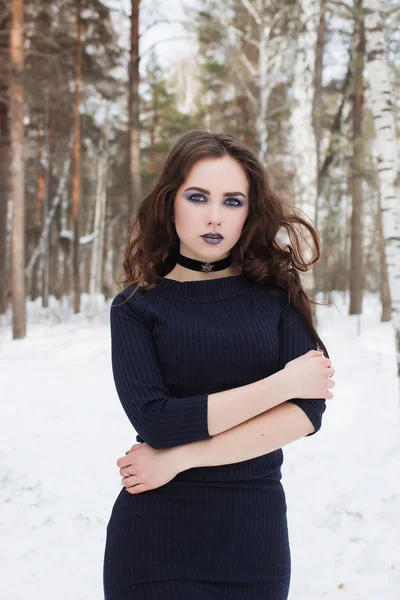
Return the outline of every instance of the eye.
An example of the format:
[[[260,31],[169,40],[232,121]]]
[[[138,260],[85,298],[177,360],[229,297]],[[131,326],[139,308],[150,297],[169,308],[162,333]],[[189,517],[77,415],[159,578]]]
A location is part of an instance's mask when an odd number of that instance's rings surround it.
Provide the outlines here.
[[[208,201],[207,197],[206,197],[199,193],[194,193],[196,194],[191,194],[188,198],[189,200],[202,203],[201,200]],[[228,198],[225,202],[226,205],[235,207],[237,206],[241,206],[243,205],[241,201],[236,198]]]
[[[193,201],[197,202],[199,201],[195,199],[198,198],[208,200],[201,194],[197,193],[189,196],[190,201],[191,200],[195,200]]]
[[[242,202],[236,198],[230,198],[226,200],[228,201],[227,202],[231,200],[232,200],[237,203],[235,204],[230,204],[230,206],[242,206]]]

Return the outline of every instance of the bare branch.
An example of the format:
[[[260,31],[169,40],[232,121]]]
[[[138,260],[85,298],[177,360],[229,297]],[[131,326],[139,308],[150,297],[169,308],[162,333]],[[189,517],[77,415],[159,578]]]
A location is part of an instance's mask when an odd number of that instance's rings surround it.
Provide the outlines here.
[[[246,53],[241,52],[240,54],[240,58],[245,67],[247,68],[249,72],[252,77],[258,77],[258,72],[257,70],[252,64],[245,54]]]
[[[287,111],[291,111],[289,110],[293,108],[294,101],[293,100],[288,103],[273,109],[269,110],[266,115],[266,119],[270,119],[271,117],[284,112]]]
[[[258,49],[259,48],[259,44],[258,40],[256,40],[249,34],[244,33],[243,31],[233,26],[226,18],[223,13],[219,12],[217,17],[221,25],[226,29],[247,43],[251,44]]]
[[[251,91],[251,90],[248,84],[244,79],[243,75],[239,69],[235,69],[234,72],[235,75],[238,80],[243,87],[243,89],[246,95],[256,112],[257,113],[259,109],[259,104],[257,99]]]
[[[261,16],[254,7],[252,3],[248,0],[241,0],[242,4],[244,7],[254,19],[257,25],[261,27],[262,21],[262,20]]]
[[[241,30],[225,22],[224,25],[228,28],[245,42],[250,44],[251,45],[252,45],[258,49],[259,47],[259,41],[258,41],[251,37],[251,35],[247,34],[246,34]]]
[[[354,8],[341,0],[327,0],[326,4],[328,5],[331,4],[332,6],[336,6],[345,8],[352,17],[354,12]]]
[[[145,28],[143,32],[141,32],[139,36],[140,38],[144,36],[147,32],[155,26],[162,23],[169,23],[167,24],[174,23],[179,23],[183,25],[187,25],[187,21],[180,19],[175,19],[161,18],[163,19],[158,19]]]
[[[382,11],[382,13],[385,18],[389,17],[393,14],[400,12],[400,7],[396,6],[397,7],[393,7],[390,9]]]

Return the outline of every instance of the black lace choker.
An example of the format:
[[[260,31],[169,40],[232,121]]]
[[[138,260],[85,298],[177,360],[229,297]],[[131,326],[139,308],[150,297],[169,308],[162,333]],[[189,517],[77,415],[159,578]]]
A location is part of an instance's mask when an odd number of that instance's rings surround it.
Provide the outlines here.
[[[231,255],[223,259],[213,262],[204,262],[184,256],[179,253],[177,260],[177,264],[189,269],[196,271],[209,272],[214,272],[222,270],[230,267],[232,263],[232,259]]]

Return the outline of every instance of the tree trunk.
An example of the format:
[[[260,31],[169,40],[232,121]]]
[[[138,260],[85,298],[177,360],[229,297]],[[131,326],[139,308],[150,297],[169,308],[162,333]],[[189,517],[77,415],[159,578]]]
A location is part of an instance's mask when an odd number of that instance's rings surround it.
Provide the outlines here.
[[[137,210],[141,197],[140,151],[140,131],[139,108],[139,83],[140,79],[139,70],[139,14],[140,0],[132,0],[131,25],[131,41],[129,71],[129,201],[132,218],[136,215]]]
[[[396,180],[399,167],[395,120],[389,71],[385,56],[385,46],[383,33],[382,4],[379,0],[364,0],[367,55],[367,67],[370,83],[371,107],[374,119],[375,130],[376,148],[378,159],[378,178],[379,182],[385,257],[387,269],[391,300],[392,319],[395,332],[395,338],[397,354],[398,373],[400,377],[400,205],[399,190],[396,186]]]
[[[45,191],[43,201],[43,222],[47,221],[49,212],[51,168],[50,147],[50,106],[49,91],[46,86],[44,97],[44,129],[45,143],[44,154],[45,158],[44,162],[45,168]],[[48,228],[47,233],[44,237],[43,241],[42,254],[43,259],[42,263],[43,267],[43,287],[42,289],[43,307],[48,307],[49,291],[49,276],[50,254],[50,228]]]
[[[12,0],[11,7],[12,14],[10,46],[11,63],[10,84],[10,119],[11,153],[10,193],[13,202],[12,207],[11,267],[12,279],[13,325],[13,339],[19,339],[24,338],[26,334],[26,292],[24,266],[25,258],[25,204],[24,187],[25,179],[23,150],[24,144],[24,89],[23,85],[24,67],[24,5],[23,0]]]
[[[313,113],[315,58],[319,17],[318,6],[311,0],[302,0],[301,29],[297,40],[296,57],[294,68],[294,79],[292,89],[294,104],[291,115],[293,159],[295,164],[294,194],[295,204],[301,208],[310,220],[314,221],[317,207],[317,179],[318,173],[316,139],[313,130]],[[315,295],[315,274],[313,268],[301,275],[302,283],[312,299]],[[314,304],[312,306],[315,317],[315,311]]]
[[[358,17],[355,27],[357,38],[353,83],[354,87],[352,108],[353,112],[352,120],[353,128],[353,154],[351,162],[351,183],[352,205],[350,262],[350,298],[349,315],[361,314],[364,284],[364,264],[363,245],[364,241],[363,226],[363,192],[362,188],[363,178],[364,151],[363,136],[363,105],[364,101],[363,78],[365,43],[364,23],[363,16],[359,10],[362,5],[362,0],[357,0],[356,4]]]
[[[96,295],[101,293],[102,287],[103,259],[105,220],[107,185],[108,144],[109,126],[108,107],[104,125],[101,134],[101,143],[99,143],[97,177],[96,202],[95,210],[94,229],[96,236],[93,242],[92,251],[90,286],[90,293],[92,297],[92,302]]]
[[[80,186],[80,96],[81,74],[81,30],[82,26],[81,17],[81,0],[76,0],[76,48],[75,71],[75,90],[74,113],[74,122],[73,126],[74,132],[74,136],[72,160],[72,210],[73,232],[73,250],[74,314],[80,311],[80,251],[79,218]]]
[[[0,101],[0,315],[6,313],[9,303],[9,256],[7,252],[7,218],[8,196],[10,149],[9,122],[9,109],[7,101]],[[7,84],[0,82],[0,95],[7,99],[8,93]],[[0,34],[4,34],[8,35],[7,30],[1,27]],[[0,37],[0,49],[3,49],[5,45],[1,43],[1,35]]]
[[[391,303],[390,290],[386,263],[385,250],[385,243],[383,235],[382,215],[380,195],[378,192],[377,226],[380,267],[380,292],[382,308],[381,319],[382,322],[389,322],[391,319]]]
[[[322,124],[323,106],[322,102],[323,94],[322,78],[323,64],[323,59],[325,44],[325,34],[326,24],[325,20],[326,0],[320,0],[319,19],[317,34],[315,56],[314,87],[314,91],[312,115],[313,129],[316,143],[317,165],[317,176],[319,176],[321,161],[320,157],[322,137]]]
[[[53,199],[51,208],[43,225],[40,238],[30,258],[26,267],[26,274],[29,280],[33,268],[39,256],[43,238],[48,234],[48,230],[54,217],[62,196],[65,196],[65,193],[71,161],[70,150],[69,146],[68,154],[65,160],[62,172],[59,180],[57,192]],[[68,228],[66,222],[62,221],[61,226],[61,230]],[[65,212],[68,205],[69,204],[64,202],[64,206]]]

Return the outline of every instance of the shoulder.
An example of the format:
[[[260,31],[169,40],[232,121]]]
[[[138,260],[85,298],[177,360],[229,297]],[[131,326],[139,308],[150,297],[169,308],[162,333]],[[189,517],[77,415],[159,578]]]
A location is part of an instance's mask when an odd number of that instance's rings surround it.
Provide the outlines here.
[[[279,320],[281,320],[294,311],[294,307],[289,301],[289,295],[287,290],[272,282],[269,282],[264,284],[259,283],[254,286],[257,291],[257,293],[264,297],[268,296],[268,305],[271,309],[273,307],[279,317]]]
[[[121,315],[139,321],[143,324],[150,326],[154,313],[160,311],[160,301],[162,301],[155,292],[155,288],[146,292],[141,285],[130,285],[116,294],[111,303],[110,311],[111,315],[111,319],[115,316]]]
[[[253,290],[258,294],[269,297],[273,300],[275,300],[278,304],[283,305],[287,300],[287,292],[278,286],[274,283],[268,283],[270,282],[265,283],[253,282]]]
[[[115,295],[111,303],[110,312],[111,319],[116,316],[123,315],[129,315],[133,317],[137,317],[141,322],[144,315],[142,306],[143,302],[143,291],[138,285],[130,285]]]
[[[112,301],[112,306],[117,306],[123,303],[128,303],[132,305],[135,301],[134,298],[143,294],[143,292],[140,288],[140,286],[134,285],[130,285],[115,295]]]

